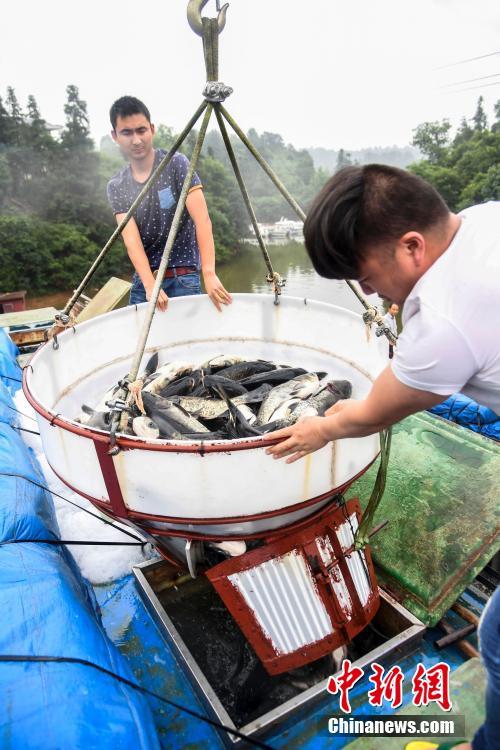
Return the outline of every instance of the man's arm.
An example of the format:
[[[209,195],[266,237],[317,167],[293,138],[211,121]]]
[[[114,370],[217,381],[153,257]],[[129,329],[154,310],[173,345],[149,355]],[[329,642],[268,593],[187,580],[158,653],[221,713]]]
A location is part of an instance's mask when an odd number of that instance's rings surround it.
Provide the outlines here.
[[[155,279],[151,270],[150,266],[140,235],[137,225],[134,218],[130,218],[122,233],[122,236],[130,259],[145,288],[147,301],[149,301],[155,283]],[[157,303],[158,309],[165,310],[168,304],[168,297],[161,288]],[[116,216],[117,223],[120,224],[126,214],[119,212]]]
[[[230,304],[232,300],[230,295],[223,286],[215,272],[215,248],[211,222],[202,188],[198,187],[189,191],[186,202],[186,207],[195,225],[196,237],[200,252],[201,264],[204,283],[206,291],[216,308],[221,312],[221,305]]]
[[[429,408],[445,400],[445,396],[409,387],[398,381],[389,365],[375,381],[371,390],[366,398],[358,401],[354,400],[341,401],[329,409],[324,417],[309,417],[290,427],[268,434],[272,438],[283,438],[282,442],[269,448],[265,451],[277,458],[289,457],[286,463],[290,463],[324,446],[330,441],[350,437],[361,437],[375,433],[394,424],[413,413]]]

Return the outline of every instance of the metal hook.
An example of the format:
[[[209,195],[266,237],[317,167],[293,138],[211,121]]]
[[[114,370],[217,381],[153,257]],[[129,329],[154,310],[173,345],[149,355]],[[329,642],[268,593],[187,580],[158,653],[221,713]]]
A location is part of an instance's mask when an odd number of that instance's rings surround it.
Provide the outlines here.
[[[187,16],[188,22],[191,28],[197,35],[202,36],[203,26],[201,12],[204,7],[208,2],[208,0],[189,0],[187,10]],[[218,28],[219,35],[224,29],[226,21],[226,13],[229,6],[227,2],[219,11],[217,16]],[[217,2],[217,10],[219,4]]]

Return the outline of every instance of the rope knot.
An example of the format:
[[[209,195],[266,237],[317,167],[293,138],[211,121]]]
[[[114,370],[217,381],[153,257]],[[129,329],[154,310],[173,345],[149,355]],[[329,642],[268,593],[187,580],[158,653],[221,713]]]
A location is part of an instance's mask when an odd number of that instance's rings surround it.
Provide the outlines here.
[[[268,274],[266,278],[267,282],[273,285],[273,289],[275,297],[274,304],[277,305],[279,304],[279,298],[282,289],[286,283],[286,279],[282,279],[281,275],[275,271]]]
[[[376,319],[379,314],[375,307],[369,306],[362,316],[363,322],[367,325],[371,325]]]

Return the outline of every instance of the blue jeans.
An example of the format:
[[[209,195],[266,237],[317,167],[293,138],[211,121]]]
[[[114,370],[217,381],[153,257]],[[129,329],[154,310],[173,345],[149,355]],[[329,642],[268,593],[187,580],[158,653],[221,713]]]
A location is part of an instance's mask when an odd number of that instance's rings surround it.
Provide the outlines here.
[[[199,272],[195,272],[164,279],[162,287],[168,297],[175,297],[201,294],[201,289],[200,276]],[[138,275],[134,273],[130,294],[129,305],[139,304],[147,301],[144,287]]]
[[[477,731],[472,741],[473,750],[498,750],[500,746],[500,588],[499,586],[490,599],[481,619],[479,630],[479,639],[481,655],[487,674],[486,703],[486,718],[484,723]]]

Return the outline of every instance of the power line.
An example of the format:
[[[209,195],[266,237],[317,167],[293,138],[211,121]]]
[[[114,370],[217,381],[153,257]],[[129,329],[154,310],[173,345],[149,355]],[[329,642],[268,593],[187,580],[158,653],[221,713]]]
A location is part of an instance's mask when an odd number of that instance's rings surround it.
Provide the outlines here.
[[[467,83],[493,78],[500,76],[500,72],[496,74],[493,74],[460,81],[444,85],[440,87],[441,89],[464,84]]]
[[[487,87],[496,86],[500,85],[500,81],[496,81],[498,82],[495,82],[478,86],[469,87],[462,89],[456,89],[455,91],[451,91],[448,93],[457,93],[474,90],[481,89]]]
[[[483,59],[500,54],[500,51],[494,52],[479,56],[461,60],[435,68],[434,70],[439,70],[459,65],[478,60]]]

